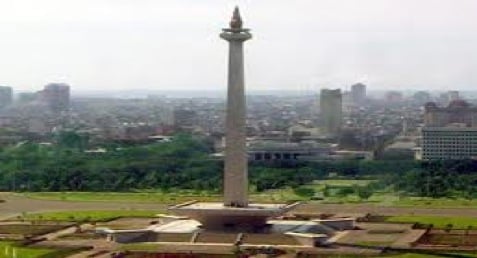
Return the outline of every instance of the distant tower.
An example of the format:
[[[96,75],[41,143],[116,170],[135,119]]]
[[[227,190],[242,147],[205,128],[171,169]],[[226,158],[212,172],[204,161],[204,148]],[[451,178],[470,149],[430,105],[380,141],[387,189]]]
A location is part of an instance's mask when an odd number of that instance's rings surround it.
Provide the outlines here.
[[[40,99],[44,102],[50,107],[52,111],[56,112],[67,111],[70,105],[70,86],[66,84],[62,83],[51,83],[46,85],[43,90],[39,92]]]
[[[366,85],[365,85],[361,83],[358,83],[351,86],[351,96],[352,100],[355,105],[361,105],[365,103],[366,97]]]
[[[252,36],[247,29],[242,28],[242,20],[237,6],[234,11],[230,24],[230,28],[225,28],[220,35],[221,38],[229,42],[228,86],[227,101],[226,124],[226,137],[224,183],[224,206],[248,207],[248,178],[245,123],[246,119],[246,112],[244,88],[244,67],[243,42],[249,40]]]
[[[342,123],[342,97],[341,90],[339,89],[332,90],[328,89],[322,89],[320,96],[320,107],[321,117],[322,123],[326,133],[334,135],[338,134],[340,132]]]
[[[8,106],[12,103],[13,97],[13,91],[11,87],[5,86],[0,86],[0,108],[2,108]]]

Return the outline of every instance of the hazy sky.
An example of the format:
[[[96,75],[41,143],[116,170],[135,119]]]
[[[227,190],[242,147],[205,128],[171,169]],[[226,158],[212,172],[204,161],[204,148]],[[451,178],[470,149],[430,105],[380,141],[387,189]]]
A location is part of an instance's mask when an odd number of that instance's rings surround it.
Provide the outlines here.
[[[35,90],[52,81],[69,83],[76,90],[150,89],[155,90],[224,90],[226,81],[227,44],[218,37],[221,28],[227,26],[234,5],[239,4],[246,27],[251,27],[254,39],[246,43],[246,79],[248,89],[258,90],[273,89],[312,90],[324,87],[346,87],[358,80],[367,83],[371,89],[419,88],[424,89],[477,89],[477,0],[228,0],[0,0],[0,85],[10,85],[20,90]]]

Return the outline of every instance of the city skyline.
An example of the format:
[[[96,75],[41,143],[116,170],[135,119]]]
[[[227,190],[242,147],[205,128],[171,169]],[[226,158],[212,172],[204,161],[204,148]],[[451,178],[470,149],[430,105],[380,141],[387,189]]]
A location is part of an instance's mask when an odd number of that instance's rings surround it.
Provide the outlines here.
[[[0,1],[0,31],[5,39],[0,42],[1,70],[0,85],[12,86],[16,91],[35,90],[50,82],[66,82],[79,91],[130,89],[169,90],[225,90],[226,79],[222,74],[226,61],[225,48],[218,37],[211,36],[217,27],[226,27],[222,19],[237,3],[244,11],[246,26],[253,27],[260,35],[255,44],[244,49],[251,57],[246,68],[248,90],[292,90],[317,91],[322,88],[346,88],[357,82],[364,82],[370,90],[411,89],[448,90],[452,89],[471,90],[477,83],[477,77],[473,72],[477,67],[477,53],[471,49],[477,41],[477,32],[472,10],[477,6],[477,2],[462,0],[418,1],[382,1],[370,0],[355,2],[347,0],[331,1],[317,1],[305,0],[297,2],[269,1],[189,1],[178,3],[171,1],[67,1],[47,0],[40,3],[30,0]]]

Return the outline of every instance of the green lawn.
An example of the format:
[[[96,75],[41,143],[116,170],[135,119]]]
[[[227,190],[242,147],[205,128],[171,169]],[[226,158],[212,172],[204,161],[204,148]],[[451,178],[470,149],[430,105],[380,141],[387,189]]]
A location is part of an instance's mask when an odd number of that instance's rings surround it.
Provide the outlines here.
[[[50,200],[79,201],[103,201],[126,202],[159,203],[166,203],[164,204],[183,202],[192,200],[211,201],[219,199],[221,197],[206,192],[202,193],[198,193],[190,191],[181,191],[170,193],[154,192],[126,192],[128,193],[120,192],[40,192],[22,193],[23,196],[37,199]]]
[[[189,191],[182,191],[173,193],[149,192],[131,192],[127,193],[109,192],[41,192],[23,193],[20,195],[35,199],[50,200],[77,201],[90,201],[103,202],[107,201],[122,202],[158,203],[159,204],[175,204],[194,200],[203,201],[219,201],[223,198],[219,195],[205,192],[203,193],[196,193]],[[250,197],[252,201],[266,203],[276,201],[284,201],[300,199],[300,197],[295,195],[292,189],[288,188],[279,189],[269,190],[262,193],[251,193]]]
[[[477,229],[477,218],[469,217],[450,217],[428,216],[394,216],[386,219],[387,222],[415,223],[429,224],[433,224],[435,228],[445,228],[447,224],[452,224],[454,229],[466,229],[469,225]]]
[[[393,202],[394,207],[395,206],[411,207],[418,206],[436,208],[477,208],[477,200],[457,199],[443,198],[431,199],[433,198],[411,197],[405,197],[407,198],[402,198]]]
[[[88,210],[84,211],[71,211],[55,212],[37,213],[25,214],[25,220],[46,220],[69,221],[106,221],[121,217],[153,217],[157,214],[164,213],[164,210]]]
[[[305,186],[314,189],[317,194],[322,194],[326,186],[330,187],[329,194],[321,203],[337,203],[348,204],[371,203],[381,206],[436,208],[477,208],[477,200],[442,198],[435,199],[429,198],[400,196],[396,193],[387,191],[374,193],[369,199],[365,200],[360,199],[356,194],[352,194],[345,196],[338,196],[338,190],[346,187],[359,186],[363,187],[374,181],[372,180],[358,180],[334,179],[332,180],[317,180]],[[82,201],[89,201],[104,202],[108,201],[119,202],[155,203],[162,204],[175,204],[193,200],[204,201],[221,201],[221,195],[216,193],[205,191],[179,190],[175,190],[170,192],[81,192],[42,192],[22,193],[21,195],[31,198],[47,200]],[[272,189],[261,192],[251,192],[250,197],[251,201],[268,203],[273,202],[285,202],[293,200],[301,200],[305,201],[310,199],[296,195],[291,187],[286,187],[279,189]]]
[[[65,257],[75,252],[76,251],[70,250],[59,250],[39,248],[21,247],[17,246],[12,242],[6,242],[0,241],[0,258],[58,258]]]

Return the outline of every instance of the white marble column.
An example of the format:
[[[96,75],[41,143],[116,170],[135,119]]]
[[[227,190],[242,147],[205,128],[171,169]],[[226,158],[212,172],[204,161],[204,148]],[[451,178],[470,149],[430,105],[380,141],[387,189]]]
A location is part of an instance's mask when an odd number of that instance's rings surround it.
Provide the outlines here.
[[[229,42],[228,86],[227,99],[226,122],[226,142],[225,157],[224,180],[224,205],[236,207],[248,207],[248,180],[247,161],[246,138],[246,111],[244,81],[244,69],[243,42],[251,38],[250,30],[242,28],[242,21],[237,7],[230,23],[230,28],[224,29],[220,36],[223,39]]]

